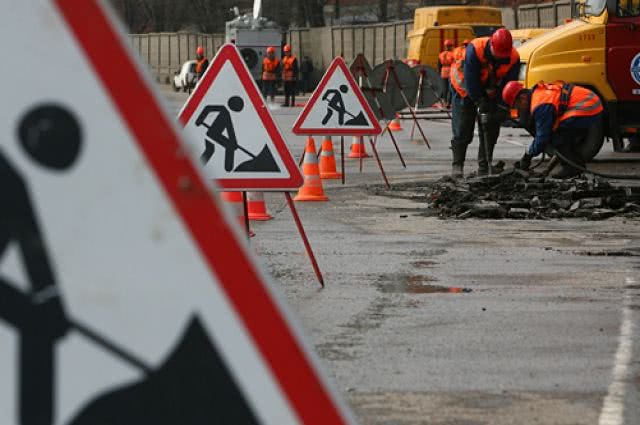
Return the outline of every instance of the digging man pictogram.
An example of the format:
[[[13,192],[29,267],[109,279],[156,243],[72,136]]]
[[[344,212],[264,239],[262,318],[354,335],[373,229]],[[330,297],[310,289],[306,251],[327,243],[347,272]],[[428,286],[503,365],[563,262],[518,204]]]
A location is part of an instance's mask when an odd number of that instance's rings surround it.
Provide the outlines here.
[[[226,172],[276,172],[280,171],[268,147],[265,145],[259,154],[255,155],[251,152],[239,144],[236,135],[231,112],[240,113],[244,108],[244,101],[238,96],[233,96],[227,100],[227,106],[221,105],[208,105],[203,108],[195,122],[196,126],[202,126],[207,128],[204,151],[201,156],[201,162],[206,165],[215,153],[215,147],[214,142],[223,147],[225,151],[224,168]],[[240,164],[234,170],[235,154],[238,149],[252,158]],[[212,113],[218,113],[210,125],[206,124],[205,121]]]
[[[367,125],[367,121],[362,111],[357,115],[355,115],[346,110],[342,96],[342,94],[345,94],[349,92],[347,85],[343,84],[339,86],[339,90],[334,89],[330,89],[325,92],[322,97],[322,100],[327,102],[327,112],[322,121],[322,125],[326,125],[331,118],[334,112],[336,112],[338,116],[338,121],[339,125],[354,126]],[[351,116],[352,118],[346,121],[344,120],[345,114]]]

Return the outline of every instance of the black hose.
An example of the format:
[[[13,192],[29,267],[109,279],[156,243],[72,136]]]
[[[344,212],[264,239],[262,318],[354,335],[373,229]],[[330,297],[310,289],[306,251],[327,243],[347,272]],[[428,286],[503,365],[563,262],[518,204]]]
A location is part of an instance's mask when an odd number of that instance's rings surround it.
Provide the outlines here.
[[[564,162],[572,167],[577,169],[585,173],[592,174],[592,175],[610,179],[631,180],[640,180],[640,176],[628,175],[612,174],[596,172],[596,171],[589,170],[583,166],[579,165],[572,161],[568,159],[556,150],[555,154]]]

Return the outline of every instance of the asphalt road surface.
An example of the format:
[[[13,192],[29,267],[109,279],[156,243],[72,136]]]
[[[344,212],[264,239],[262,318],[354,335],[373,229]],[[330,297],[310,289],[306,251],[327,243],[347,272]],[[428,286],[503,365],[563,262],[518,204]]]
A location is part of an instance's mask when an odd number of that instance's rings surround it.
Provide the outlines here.
[[[320,290],[282,194],[267,194],[267,206],[274,220],[251,223],[256,235],[251,242],[305,329],[336,389],[341,392],[362,424],[383,425],[445,424],[450,425],[501,424],[640,424],[640,222],[618,218],[595,222],[576,219],[539,221],[527,220],[446,220],[421,216],[425,204],[409,198],[374,194],[372,187],[383,186],[374,158],[368,158],[360,173],[358,160],[348,159],[345,186],[338,181],[323,182],[329,202],[296,204],[326,280],[326,289]],[[450,121],[422,122],[432,149],[409,138],[410,122],[405,121],[397,137],[408,168],[403,168],[387,135],[378,142],[382,161],[392,184],[436,179],[450,171]],[[520,158],[528,139],[518,130],[504,128],[494,156],[509,163]],[[296,159],[303,152],[304,138],[292,135],[290,129],[301,108],[272,108],[272,113]],[[601,162],[589,166],[602,170],[640,173],[638,164]],[[187,96],[165,91],[168,108],[176,114]],[[477,138],[469,148],[466,171],[476,170]],[[613,153],[609,142],[597,159],[608,160],[627,158]],[[440,291],[452,287],[468,288],[471,292],[449,293]],[[339,139],[333,139],[339,156]]]

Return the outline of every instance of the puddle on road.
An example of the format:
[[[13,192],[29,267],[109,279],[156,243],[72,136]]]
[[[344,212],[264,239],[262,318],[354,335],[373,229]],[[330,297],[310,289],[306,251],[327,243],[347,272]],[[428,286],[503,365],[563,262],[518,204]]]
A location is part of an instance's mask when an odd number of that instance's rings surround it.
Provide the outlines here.
[[[449,287],[427,283],[437,281],[435,277],[420,275],[398,275],[388,276],[380,276],[376,285],[379,291],[385,293],[427,294],[444,293],[465,293],[472,292],[471,288],[455,287]]]

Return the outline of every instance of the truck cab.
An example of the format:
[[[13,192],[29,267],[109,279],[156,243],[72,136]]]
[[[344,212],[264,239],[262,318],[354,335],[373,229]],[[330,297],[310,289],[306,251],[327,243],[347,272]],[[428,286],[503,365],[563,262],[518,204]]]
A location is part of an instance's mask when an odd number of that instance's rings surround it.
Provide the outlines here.
[[[547,82],[561,80],[590,88],[599,95],[605,106],[606,120],[598,141],[593,137],[587,150],[589,159],[597,154],[602,146],[605,136],[612,138],[614,150],[622,150],[624,138],[636,134],[640,128],[640,0],[587,0],[576,4],[573,20],[529,41],[518,48],[521,58],[520,79],[526,87],[531,87],[542,80]]]
[[[502,14],[501,9],[481,6],[439,6],[419,8],[415,10],[413,29],[407,36],[409,43],[407,57],[407,62],[412,65],[421,64],[437,69],[438,56],[444,49],[444,40],[449,39],[453,40],[455,46],[461,45],[463,40],[490,35],[497,29],[502,27]]]

